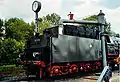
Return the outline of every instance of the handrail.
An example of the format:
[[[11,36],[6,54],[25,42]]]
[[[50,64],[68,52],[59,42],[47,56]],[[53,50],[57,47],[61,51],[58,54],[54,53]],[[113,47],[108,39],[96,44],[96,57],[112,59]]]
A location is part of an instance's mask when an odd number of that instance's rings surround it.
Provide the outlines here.
[[[97,21],[91,21],[79,20],[73,20],[65,19],[61,19],[59,23],[59,24],[68,23],[72,23],[85,24],[93,24],[100,25],[102,24]]]
[[[103,82],[104,79],[107,74],[108,74],[109,78],[110,76],[109,72],[111,72],[107,70],[109,70],[109,66],[105,66],[100,76],[97,81],[98,82]],[[109,79],[110,78],[106,79],[109,80]]]

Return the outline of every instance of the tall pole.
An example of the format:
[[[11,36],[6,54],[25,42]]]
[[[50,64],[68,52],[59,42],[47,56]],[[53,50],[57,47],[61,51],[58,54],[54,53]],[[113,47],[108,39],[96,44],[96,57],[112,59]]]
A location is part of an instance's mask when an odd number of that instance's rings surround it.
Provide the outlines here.
[[[38,35],[39,31],[38,26],[38,12],[40,11],[41,7],[41,3],[38,1],[34,1],[32,5],[32,9],[35,13],[35,30],[34,35],[38,34],[36,35]]]
[[[35,34],[39,33],[38,24],[38,12],[35,12]]]
[[[101,39],[101,48],[103,60],[103,65],[104,67],[107,66],[106,55],[106,48],[105,44],[104,31],[105,18],[104,17],[105,15],[102,11],[101,9],[100,12],[98,15],[98,21],[101,25],[100,26],[101,34],[102,32]]]

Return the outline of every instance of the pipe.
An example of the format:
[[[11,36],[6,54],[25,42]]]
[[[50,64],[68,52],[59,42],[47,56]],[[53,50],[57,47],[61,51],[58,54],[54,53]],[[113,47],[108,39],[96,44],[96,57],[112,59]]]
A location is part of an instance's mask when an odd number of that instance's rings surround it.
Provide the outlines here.
[[[61,19],[59,23],[60,25],[64,23],[72,23],[85,24],[92,24],[101,25],[102,23],[97,22],[99,21],[90,21],[78,20],[71,20],[65,19]]]

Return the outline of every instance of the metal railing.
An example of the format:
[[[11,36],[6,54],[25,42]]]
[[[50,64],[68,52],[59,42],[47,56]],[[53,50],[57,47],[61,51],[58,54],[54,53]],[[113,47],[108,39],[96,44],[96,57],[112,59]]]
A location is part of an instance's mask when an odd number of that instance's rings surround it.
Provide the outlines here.
[[[106,81],[104,82],[109,82],[110,77],[112,77],[112,72],[109,67],[110,66],[105,66],[102,72],[97,81],[97,82],[101,82]]]

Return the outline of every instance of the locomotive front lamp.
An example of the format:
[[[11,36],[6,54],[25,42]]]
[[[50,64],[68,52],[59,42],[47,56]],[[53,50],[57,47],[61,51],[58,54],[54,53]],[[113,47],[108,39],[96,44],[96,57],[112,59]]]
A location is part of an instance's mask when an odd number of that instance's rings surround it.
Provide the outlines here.
[[[34,1],[32,5],[32,10],[35,12],[39,12],[41,8],[41,3],[37,1]]]

